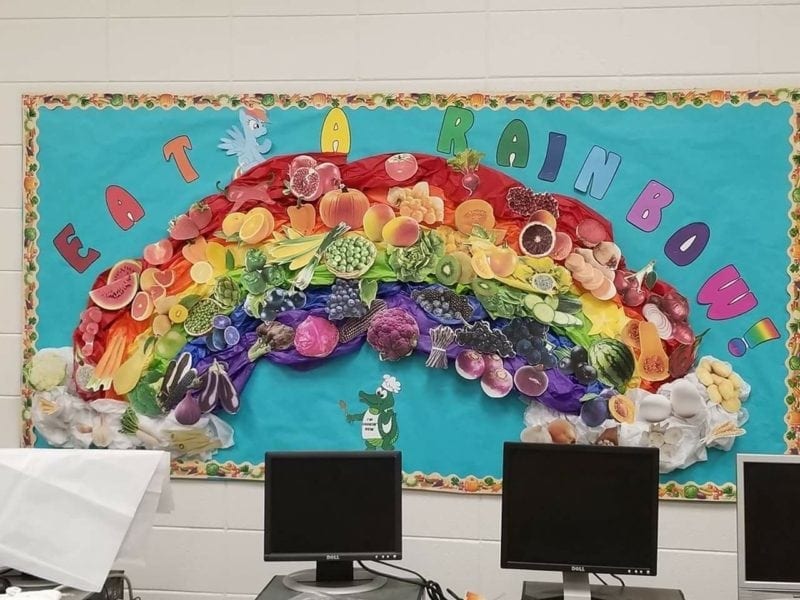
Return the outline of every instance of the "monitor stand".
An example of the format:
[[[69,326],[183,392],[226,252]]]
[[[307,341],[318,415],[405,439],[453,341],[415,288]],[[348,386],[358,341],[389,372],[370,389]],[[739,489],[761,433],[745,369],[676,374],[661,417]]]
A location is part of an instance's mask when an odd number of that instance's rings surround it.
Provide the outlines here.
[[[596,597],[592,595],[589,580],[589,573],[571,572],[562,572],[563,581],[562,586],[559,588],[558,584],[541,585],[537,585],[538,589],[534,589],[534,586],[526,582],[523,591],[523,600],[595,600]]]
[[[385,577],[377,576],[362,569],[354,569],[353,562],[344,560],[333,560],[329,561],[317,561],[315,569],[304,570],[287,575],[283,578],[283,583],[286,588],[299,592],[322,593],[330,595],[342,595],[363,593],[375,590],[383,586],[387,581]]]
[[[588,573],[570,573],[563,573],[563,584],[528,581],[524,582],[521,598],[523,600],[590,600],[684,600],[684,596],[680,590],[670,589],[627,587],[623,588],[615,585],[588,585]]]
[[[563,572],[563,600],[592,600],[589,579],[589,574],[584,572]]]

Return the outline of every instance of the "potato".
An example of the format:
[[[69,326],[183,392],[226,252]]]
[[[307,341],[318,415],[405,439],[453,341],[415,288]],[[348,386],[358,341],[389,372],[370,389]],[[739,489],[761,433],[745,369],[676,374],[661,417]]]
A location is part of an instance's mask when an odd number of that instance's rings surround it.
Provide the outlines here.
[[[707,390],[709,395],[710,402],[714,404],[718,404],[722,402],[722,396],[717,385],[713,384],[708,386]]]
[[[728,379],[733,384],[734,389],[738,390],[743,387],[743,381],[737,373],[733,372]]]
[[[724,400],[733,400],[739,397],[734,389],[733,384],[729,380],[725,380],[717,386],[720,394]]]
[[[711,363],[711,370],[718,375],[726,378],[730,376],[732,372],[731,364],[716,360]]]
[[[700,371],[699,367],[696,372],[698,379],[701,383],[707,387],[715,383],[713,377],[711,373],[705,370]]]

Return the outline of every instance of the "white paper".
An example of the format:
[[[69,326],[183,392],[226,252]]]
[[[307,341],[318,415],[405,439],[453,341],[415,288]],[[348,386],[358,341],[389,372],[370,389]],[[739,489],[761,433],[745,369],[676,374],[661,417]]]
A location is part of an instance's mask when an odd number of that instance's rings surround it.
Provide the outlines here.
[[[61,584],[88,591],[100,591],[117,557],[130,559],[143,550],[143,541],[152,524],[156,510],[172,509],[169,491],[169,454],[164,452],[109,450],[2,449],[0,456],[0,564]]]

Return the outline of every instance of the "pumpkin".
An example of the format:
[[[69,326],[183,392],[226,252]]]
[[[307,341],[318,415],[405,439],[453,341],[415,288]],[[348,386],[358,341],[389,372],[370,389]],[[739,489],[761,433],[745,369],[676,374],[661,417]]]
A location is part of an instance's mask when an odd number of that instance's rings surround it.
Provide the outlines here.
[[[291,227],[305,236],[313,231],[316,221],[316,210],[312,204],[302,204],[294,206],[287,207],[287,214],[289,218]]]
[[[327,227],[332,228],[342,222],[346,223],[352,229],[362,228],[364,216],[369,207],[369,200],[360,190],[343,188],[329,191],[321,199],[319,205],[319,213],[322,221]]]

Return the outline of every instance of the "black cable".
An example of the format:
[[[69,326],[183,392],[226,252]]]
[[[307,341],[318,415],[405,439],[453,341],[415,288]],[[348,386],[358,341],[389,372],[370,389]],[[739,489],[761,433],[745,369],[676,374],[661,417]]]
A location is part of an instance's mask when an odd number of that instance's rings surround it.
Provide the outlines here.
[[[378,571],[369,568],[361,561],[357,561],[359,565],[366,571],[376,575],[403,582],[419,586],[426,590],[429,600],[449,600],[444,594],[440,584],[435,581],[427,579],[419,573],[410,569],[379,560],[372,561],[387,567],[413,574],[418,579],[412,579],[401,577]],[[446,590],[454,600],[463,600],[448,587]]]
[[[609,574],[618,581],[620,582],[622,588],[624,589],[626,586],[626,585],[623,579],[620,577],[614,574]]]
[[[601,576],[594,572],[590,573],[596,578],[605,586],[609,585],[608,584]]]

